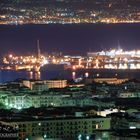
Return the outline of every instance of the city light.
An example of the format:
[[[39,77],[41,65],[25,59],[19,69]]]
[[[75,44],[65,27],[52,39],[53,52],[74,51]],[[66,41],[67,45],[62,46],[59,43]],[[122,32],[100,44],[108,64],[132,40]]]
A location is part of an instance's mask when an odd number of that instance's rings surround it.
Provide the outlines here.
[[[38,70],[45,65],[51,64],[58,65],[56,64],[65,65],[65,68],[70,68],[74,71],[76,71],[78,69],[105,69],[140,69],[140,51],[138,50],[127,51],[123,51],[123,49],[112,49],[112,50],[97,52],[89,52],[88,51],[87,56],[67,56],[63,55],[59,56],[55,55],[41,55],[38,59],[38,57],[32,55],[30,56],[18,56],[10,54],[11,55],[3,57],[3,63],[9,66],[3,68],[6,69],[17,69],[15,70],[22,69],[28,69],[30,70],[36,68],[36,71],[40,71]],[[88,76],[87,73],[86,76]]]
[[[39,126],[41,126],[41,123],[38,123]]]
[[[86,140],[90,140],[90,136],[86,136]]]
[[[39,1],[39,6],[38,4],[38,0],[32,5],[32,0],[28,2],[28,6],[22,6],[26,5],[26,1],[10,2],[12,1],[6,2],[1,2],[4,3],[2,8],[1,6],[1,10],[5,10],[5,13],[0,14],[0,18],[1,18],[0,24],[10,24],[14,25],[23,24],[58,24],[56,23],[63,24],[70,24],[91,23],[108,23],[106,24],[112,23],[116,24],[117,23],[135,23],[140,22],[139,13],[140,10],[139,7],[135,6],[131,3],[124,1],[97,1],[79,1],[83,8],[84,7],[81,11],[81,9],[77,7],[74,6],[80,3],[77,1],[64,1],[66,0],[60,1],[55,1],[55,6],[53,2],[43,1]],[[18,4],[23,5],[19,8],[17,5]],[[88,5],[89,3],[94,8],[92,8]],[[70,7],[68,6],[71,5]]]
[[[47,138],[47,135],[45,133],[43,137],[46,138]]]
[[[78,136],[78,140],[82,140],[82,135],[80,133]]]

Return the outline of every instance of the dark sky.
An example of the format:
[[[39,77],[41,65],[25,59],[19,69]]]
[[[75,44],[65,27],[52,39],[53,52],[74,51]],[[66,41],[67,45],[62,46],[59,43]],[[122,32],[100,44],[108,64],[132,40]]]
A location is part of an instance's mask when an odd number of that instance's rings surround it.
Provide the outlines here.
[[[34,53],[37,51],[36,48],[36,43],[37,39],[39,39],[42,52],[62,51],[66,54],[72,54],[77,55],[86,54],[86,53],[89,49],[95,51],[101,50],[102,49],[117,48],[118,42],[119,41],[122,48],[127,50],[134,49],[139,49],[140,47],[140,24],[117,24],[111,25],[113,24],[91,24],[93,25],[87,24],[89,25],[22,25],[18,26],[6,25],[1,25],[0,28],[0,53],[3,54],[11,52],[19,54],[25,54]]]

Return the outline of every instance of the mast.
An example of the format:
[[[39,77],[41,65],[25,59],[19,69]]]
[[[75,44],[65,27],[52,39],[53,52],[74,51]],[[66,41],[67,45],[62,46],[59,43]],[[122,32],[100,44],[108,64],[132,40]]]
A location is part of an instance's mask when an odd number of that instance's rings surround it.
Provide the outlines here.
[[[38,41],[37,39],[37,55],[39,59],[41,56],[40,43],[39,39]]]

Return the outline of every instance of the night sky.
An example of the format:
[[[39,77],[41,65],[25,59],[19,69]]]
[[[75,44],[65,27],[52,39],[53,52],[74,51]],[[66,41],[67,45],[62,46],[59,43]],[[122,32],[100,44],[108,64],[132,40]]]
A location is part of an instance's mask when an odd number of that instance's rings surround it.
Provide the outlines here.
[[[39,38],[40,42],[41,50],[44,54],[44,52],[56,52],[60,51],[64,53],[64,54],[81,55],[85,55],[87,51],[91,50],[92,51],[99,51],[103,49],[116,48],[117,48],[118,44],[118,42],[120,42],[120,46],[125,50],[138,49],[140,48],[140,24],[94,24],[90,25],[90,24],[81,25],[77,24],[79,25],[21,25],[17,26],[7,25],[0,25],[0,54],[2,55],[8,53],[23,54],[27,54],[36,53],[36,43]]]

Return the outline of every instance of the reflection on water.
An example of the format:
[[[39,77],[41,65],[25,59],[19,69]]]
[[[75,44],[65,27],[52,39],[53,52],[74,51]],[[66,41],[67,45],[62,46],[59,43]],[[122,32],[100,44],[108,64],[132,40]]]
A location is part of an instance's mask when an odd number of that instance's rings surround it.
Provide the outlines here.
[[[11,70],[0,70],[0,82],[12,81],[19,78],[28,79],[44,80],[53,79],[71,79],[75,80],[77,78],[84,78],[82,77],[89,78],[87,77],[94,78],[102,77],[109,78],[107,77],[116,78],[135,78],[140,79],[140,71],[138,70],[130,70],[132,71],[126,70],[103,70],[99,69],[83,70],[77,70],[73,71],[69,70],[59,70],[55,69],[57,70],[48,70],[38,71],[34,71],[18,70],[19,71]]]
[[[41,80],[42,79],[41,74],[41,73],[39,70],[38,72],[34,71],[18,70],[20,71],[10,70],[0,70],[0,83],[7,82],[8,81],[12,81],[20,78],[25,79],[32,79]],[[43,80],[48,78],[46,77],[45,76]]]
[[[41,75],[40,71],[36,72],[35,71],[35,75],[34,79],[37,80],[41,80]]]
[[[29,73],[29,77],[28,75],[29,79],[33,79],[33,72],[31,71],[27,72]]]
[[[75,80],[76,78],[83,77],[88,77],[89,75],[89,73],[88,72],[80,73],[77,71],[56,71],[58,70],[54,71],[31,71],[21,70],[17,71],[13,70],[4,70],[0,71],[0,82],[12,81],[19,78],[28,79],[44,80],[53,79],[59,79],[57,78],[64,79],[71,79]]]
[[[79,75],[78,72],[74,71],[72,73],[72,79],[75,80],[77,78],[82,78],[83,77],[88,78],[89,76],[89,72],[84,72],[83,74]]]
[[[76,78],[76,72],[72,72],[72,79],[75,80]]]
[[[85,74],[86,79],[87,78],[89,77],[89,73],[87,71]]]
[[[27,71],[27,79],[32,79],[41,80],[41,72],[39,71]]]

